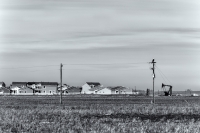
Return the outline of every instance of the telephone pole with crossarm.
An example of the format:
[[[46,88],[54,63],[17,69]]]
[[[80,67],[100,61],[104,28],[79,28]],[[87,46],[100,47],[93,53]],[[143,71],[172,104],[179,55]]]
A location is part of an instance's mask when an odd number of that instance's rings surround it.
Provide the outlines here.
[[[62,68],[63,66],[61,62],[60,67],[60,104],[62,104]]]
[[[154,90],[154,84],[155,74],[155,70],[154,72],[155,68],[154,66],[155,64],[156,63],[154,59],[153,58],[152,62],[148,62],[152,64],[153,64],[153,68],[150,69],[153,70],[153,102],[155,105],[155,101]]]

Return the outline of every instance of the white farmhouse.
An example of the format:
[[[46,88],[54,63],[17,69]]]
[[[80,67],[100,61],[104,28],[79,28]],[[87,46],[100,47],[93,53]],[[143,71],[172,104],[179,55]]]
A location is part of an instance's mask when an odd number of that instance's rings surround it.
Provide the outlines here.
[[[82,94],[94,94],[94,90],[91,90],[91,89],[96,87],[100,87],[102,85],[98,82],[86,82],[82,87],[81,95]]]

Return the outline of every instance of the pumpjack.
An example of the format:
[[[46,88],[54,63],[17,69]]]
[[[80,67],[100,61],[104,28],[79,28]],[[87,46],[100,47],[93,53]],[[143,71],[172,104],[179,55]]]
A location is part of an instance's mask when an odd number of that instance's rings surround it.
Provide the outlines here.
[[[172,86],[170,85],[166,85],[162,83],[162,87],[165,94],[165,96],[172,96]],[[166,86],[170,87],[169,88],[169,90],[166,90],[165,87]]]

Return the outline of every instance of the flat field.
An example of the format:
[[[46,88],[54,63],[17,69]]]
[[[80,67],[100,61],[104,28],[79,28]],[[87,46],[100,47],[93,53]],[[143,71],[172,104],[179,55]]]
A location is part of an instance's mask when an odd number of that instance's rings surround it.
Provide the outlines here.
[[[60,96],[0,96],[0,132],[31,133],[59,133],[57,132],[66,133],[113,133],[120,133],[124,132],[131,133],[170,133],[174,132],[179,133],[200,133],[200,97],[156,97],[156,104],[151,104],[152,97],[138,96],[139,97],[122,95],[120,96],[106,96],[84,95],[75,95],[73,96],[63,96],[63,104],[59,105]]]

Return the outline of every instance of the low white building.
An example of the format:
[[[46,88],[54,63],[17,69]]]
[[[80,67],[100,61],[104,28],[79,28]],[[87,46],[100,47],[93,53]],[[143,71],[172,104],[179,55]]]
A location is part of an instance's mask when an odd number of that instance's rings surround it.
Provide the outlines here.
[[[93,89],[92,91],[92,88],[98,87],[102,87],[102,85],[98,82],[86,82],[82,87],[81,95],[82,94],[95,94]]]
[[[11,94],[14,95],[33,95],[33,89],[32,89],[28,87],[22,87],[14,86],[16,87],[12,87],[11,90]]]
[[[90,94],[98,94],[107,95],[112,93],[110,92],[112,92],[110,88],[99,86],[89,89]]]
[[[98,90],[97,90],[95,94],[109,95],[113,93],[112,92],[111,89],[107,88],[102,88]]]
[[[68,94],[67,91],[70,87],[69,85],[65,84],[63,84],[62,87],[62,93],[64,94]],[[61,87],[59,83],[58,87],[57,91],[58,89],[58,94],[60,94],[60,91]]]

